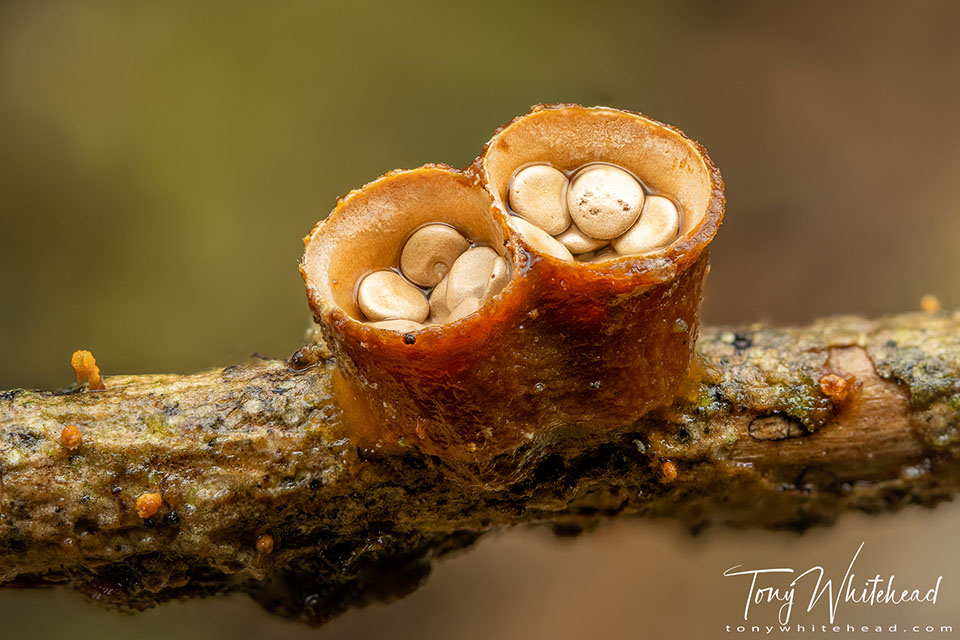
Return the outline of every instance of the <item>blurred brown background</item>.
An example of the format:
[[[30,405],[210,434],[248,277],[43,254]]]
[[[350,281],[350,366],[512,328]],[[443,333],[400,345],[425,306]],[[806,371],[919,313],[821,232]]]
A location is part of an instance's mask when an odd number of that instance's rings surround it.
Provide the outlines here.
[[[704,321],[801,323],[833,313],[881,314],[915,308],[922,293],[935,292],[949,309],[960,305],[960,126],[960,2],[551,2],[534,6],[499,0],[483,2],[91,2],[0,3],[0,387],[63,387],[70,383],[69,355],[75,348],[91,348],[106,372],[186,372],[240,361],[255,352],[283,358],[296,349],[309,319],[297,266],[303,236],[339,196],[390,169],[436,161],[465,166],[496,127],[538,102],[571,101],[636,109],[679,126],[706,145],[727,182],[728,215],[715,246]],[[349,613],[318,632],[273,619],[242,597],[176,604],[131,617],[96,610],[68,592],[0,592],[0,637],[151,638],[289,637],[554,638],[728,637],[720,628],[741,616],[746,585],[719,576],[733,564],[844,568],[862,539],[864,566],[920,583],[945,575],[938,606],[845,610],[840,621],[952,623],[960,630],[960,564],[953,553],[960,510],[948,505],[877,518],[853,515],[806,536],[713,529],[694,539],[670,523],[621,523],[579,540],[559,542],[540,531],[509,532],[439,566],[428,586],[400,603]]]

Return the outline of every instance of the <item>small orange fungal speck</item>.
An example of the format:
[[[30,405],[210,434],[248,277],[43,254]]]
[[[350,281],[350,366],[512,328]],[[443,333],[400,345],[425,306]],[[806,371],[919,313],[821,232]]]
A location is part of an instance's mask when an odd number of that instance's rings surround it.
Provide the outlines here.
[[[263,534],[258,537],[256,544],[257,551],[262,554],[268,554],[272,552],[274,548],[274,539],[272,535],[268,534]]]
[[[921,310],[926,313],[936,313],[941,311],[942,307],[938,298],[935,295],[927,294],[921,297],[920,304]]]
[[[146,493],[139,496],[136,501],[136,510],[140,518],[148,518],[157,513],[162,503],[162,497],[160,493]]]
[[[847,380],[843,377],[835,374],[828,374],[820,378],[819,385],[822,392],[836,402],[841,403],[845,401],[848,395],[849,389]]]
[[[670,461],[665,461],[662,465],[661,469],[663,481],[668,483],[674,481],[678,475],[678,471],[676,466],[674,462]]]
[[[82,434],[77,425],[72,424],[67,426],[62,430],[60,438],[62,445],[69,450],[76,450],[81,445],[82,439]]]
[[[78,384],[87,383],[90,390],[103,390],[105,387],[100,376],[100,371],[95,359],[91,352],[86,350],[78,350],[73,353],[71,360],[71,365],[74,370]]]

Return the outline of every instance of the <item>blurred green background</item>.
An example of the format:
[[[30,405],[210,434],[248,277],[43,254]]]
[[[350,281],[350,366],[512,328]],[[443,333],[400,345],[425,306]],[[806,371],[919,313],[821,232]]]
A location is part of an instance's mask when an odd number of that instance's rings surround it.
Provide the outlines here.
[[[879,314],[914,309],[921,295],[932,291],[951,309],[960,303],[960,126],[960,4],[949,0],[829,2],[554,2],[548,3],[171,1],[163,2],[48,1],[0,3],[0,388],[70,385],[69,353],[78,348],[92,349],[105,373],[185,372],[238,362],[255,352],[284,358],[297,348],[310,318],[297,268],[302,236],[334,205],[335,198],[393,168],[440,161],[464,167],[496,128],[537,102],[571,101],[636,109],[676,125],[706,145],[727,183],[728,215],[714,248],[704,321],[801,323],[834,313]],[[582,541],[560,544],[537,532],[513,533],[481,545],[473,554],[442,564],[430,586],[399,604],[349,614],[317,633],[273,620],[242,598],[174,605],[129,619],[86,607],[73,594],[0,592],[0,639],[30,633],[42,637],[160,637],[174,629],[185,638],[227,637],[241,631],[296,637],[632,637],[670,632],[674,637],[712,637],[721,621],[735,621],[741,593],[720,597],[722,569],[755,558],[848,558],[863,537],[892,562],[960,577],[957,561],[937,564],[915,540],[954,542],[959,510],[951,506],[876,519],[846,517],[839,527],[803,537],[718,531],[691,540],[670,524],[620,524]]]

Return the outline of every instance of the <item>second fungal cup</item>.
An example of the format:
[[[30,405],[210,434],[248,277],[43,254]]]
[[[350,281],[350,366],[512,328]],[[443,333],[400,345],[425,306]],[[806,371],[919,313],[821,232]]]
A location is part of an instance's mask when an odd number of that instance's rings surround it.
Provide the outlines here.
[[[619,167],[638,178],[647,189],[647,195],[662,195],[680,206],[680,228],[675,240],[662,248],[639,255],[623,255],[592,262],[558,258],[515,231],[513,237],[530,257],[529,279],[532,292],[525,330],[536,337],[531,346],[544,360],[544,391],[566,419],[593,429],[629,424],[652,409],[671,403],[687,376],[697,335],[703,283],[708,269],[709,245],[722,219],[724,202],[722,179],[703,148],[678,130],[636,113],[606,108],[585,108],[578,105],[539,106],[496,132],[474,165],[497,210],[506,217],[511,215],[508,190],[518,169],[541,162],[568,174],[598,162]],[[528,225],[513,224],[522,231]]]

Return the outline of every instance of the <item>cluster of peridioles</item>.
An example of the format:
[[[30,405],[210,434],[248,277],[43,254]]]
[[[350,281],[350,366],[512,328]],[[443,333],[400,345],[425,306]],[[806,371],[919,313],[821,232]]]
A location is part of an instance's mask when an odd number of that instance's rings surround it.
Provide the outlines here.
[[[644,255],[664,248],[677,238],[680,227],[680,213],[677,204],[666,196],[653,194],[638,178],[622,167],[610,163],[594,162],[566,172],[544,163],[535,163],[520,168],[512,178],[508,192],[512,227],[532,244],[545,253],[563,260],[602,261],[625,255]]]

